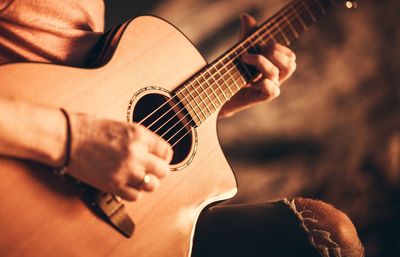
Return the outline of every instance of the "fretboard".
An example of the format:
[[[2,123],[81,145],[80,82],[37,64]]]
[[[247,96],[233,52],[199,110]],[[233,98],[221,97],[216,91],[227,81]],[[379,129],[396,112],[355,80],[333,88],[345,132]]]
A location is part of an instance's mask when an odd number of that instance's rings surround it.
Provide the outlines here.
[[[241,62],[240,57],[243,53],[258,53],[260,48],[271,44],[278,43],[285,45],[289,45],[303,33],[314,23],[321,17],[325,15],[330,8],[335,5],[335,0],[294,0],[283,8],[268,20],[258,27],[258,29],[248,37],[234,46],[210,64],[198,72],[175,91],[175,94],[186,109],[194,126],[198,126],[216,111],[236,93],[258,75],[257,70]]]

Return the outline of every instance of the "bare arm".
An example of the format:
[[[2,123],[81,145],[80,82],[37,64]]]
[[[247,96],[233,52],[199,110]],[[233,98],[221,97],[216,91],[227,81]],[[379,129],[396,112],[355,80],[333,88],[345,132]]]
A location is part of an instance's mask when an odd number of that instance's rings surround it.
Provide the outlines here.
[[[158,187],[160,179],[166,176],[169,171],[168,165],[172,157],[172,150],[168,143],[150,131],[139,125],[100,119],[82,114],[70,113],[72,136],[71,159],[68,174],[102,190],[116,194],[128,200],[136,200],[140,195],[141,191],[153,191]],[[0,155],[32,160],[57,168],[63,164],[66,153],[66,119],[60,110],[5,98],[0,96]],[[146,173],[150,176],[150,182],[142,188],[140,183]]]
[[[59,110],[36,105],[28,103],[5,98],[0,96],[0,155],[8,156],[32,160],[55,167],[62,165],[64,156],[66,135],[66,123],[65,118]]]

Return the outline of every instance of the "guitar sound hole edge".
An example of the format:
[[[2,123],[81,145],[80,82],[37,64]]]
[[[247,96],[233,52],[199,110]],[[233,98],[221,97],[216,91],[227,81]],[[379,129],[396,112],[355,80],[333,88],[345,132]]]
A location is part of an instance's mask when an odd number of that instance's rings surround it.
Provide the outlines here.
[[[172,94],[167,90],[160,87],[147,87],[138,91],[131,99],[128,107],[127,118],[128,122],[142,122],[141,124],[157,134],[173,145],[178,140],[180,141],[173,147],[174,153],[170,166],[172,171],[181,170],[191,163],[194,157],[197,149],[197,133],[190,120],[191,118],[187,111],[175,101],[171,100]]]

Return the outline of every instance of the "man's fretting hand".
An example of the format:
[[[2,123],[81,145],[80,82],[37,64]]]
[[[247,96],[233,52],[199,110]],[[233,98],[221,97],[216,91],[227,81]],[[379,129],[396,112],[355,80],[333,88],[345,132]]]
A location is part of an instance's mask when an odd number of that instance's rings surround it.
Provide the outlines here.
[[[154,190],[159,186],[160,180],[166,176],[170,170],[169,165],[173,154],[171,146],[161,138],[149,130],[138,124],[97,119],[89,116],[78,114],[70,114],[72,133],[72,141],[70,165],[67,173],[79,180],[85,182],[102,190],[120,196],[125,199],[132,201],[137,200],[142,190],[149,192]],[[146,184],[141,183],[146,173],[150,176],[150,181]]]
[[[288,48],[279,44],[272,44],[274,45],[261,47],[261,54],[243,54],[241,60],[246,64],[254,66],[260,73],[260,75],[234,95],[223,107],[220,113],[220,117],[228,117],[239,111],[249,107],[257,103],[271,100],[279,96],[280,92],[279,86],[292,75],[296,68],[296,55]],[[242,31],[241,29],[241,40],[242,40],[256,29],[256,22],[254,18],[247,14],[241,16]]]

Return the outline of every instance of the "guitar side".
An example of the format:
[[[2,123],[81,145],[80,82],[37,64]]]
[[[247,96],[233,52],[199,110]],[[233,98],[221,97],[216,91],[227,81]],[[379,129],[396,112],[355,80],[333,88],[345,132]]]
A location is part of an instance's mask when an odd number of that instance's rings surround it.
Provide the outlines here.
[[[236,193],[236,181],[219,145],[216,127],[218,111],[197,129],[197,150],[191,163],[182,170],[176,171],[162,181],[161,187],[154,193],[146,194],[138,202],[126,203],[127,211],[136,225],[133,236],[127,239],[89,210],[80,199],[75,188],[52,175],[48,168],[24,161],[0,158],[0,224],[2,231],[0,235],[0,256],[27,256],[31,257],[56,256],[127,256],[143,257],[150,256],[189,256],[194,225],[202,208],[209,203],[231,197]],[[126,121],[128,105],[133,95],[143,87],[156,86],[172,91],[207,63],[184,35],[171,25],[155,17],[145,16],[135,19],[117,33],[110,47],[119,41],[117,48],[110,61],[104,66],[94,69],[82,69],[46,64],[35,64],[27,63],[7,65],[0,67],[0,94],[13,98],[56,107],[63,107],[72,112],[80,112],[120,121]]]

